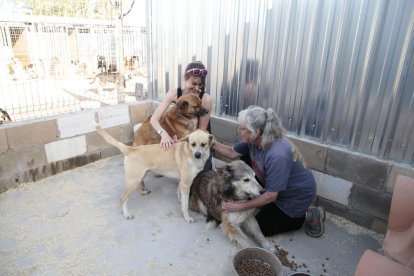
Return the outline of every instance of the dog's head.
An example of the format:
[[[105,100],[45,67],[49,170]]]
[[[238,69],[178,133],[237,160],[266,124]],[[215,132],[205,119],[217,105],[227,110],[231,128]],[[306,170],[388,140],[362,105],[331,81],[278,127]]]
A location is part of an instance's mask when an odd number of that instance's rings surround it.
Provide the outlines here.
[[[191,118],[203,116],[207,114],[208,110],[203,107],[202,108],[202,103],[201,99],[197,96],[191,93],[187,93],[178,98],[177,102],[176,104],[178,113],[179,113],[186,117]]]
[[[4,110],[0,108],[0,125],[3,124],[12,122],[12,121],[7,111]]]
[[[201,130],[196,130],[183,138],[179,141],[184,141],[188,142],[189,147],[191,151],[193,157],[197,159],[201,159],[203,158],[207,159],[210,153],[210,148],[214,137],[206,132]]]
[[[236,201],[247,200],[255,197],[265,192],[263,188],[257,181],[255,178],[255,174],[252,168],[249,167],[245,162],[240,160],[236,160],[228,164],[222,169],[225,183],[223,189],[222,193],[224,198]]]

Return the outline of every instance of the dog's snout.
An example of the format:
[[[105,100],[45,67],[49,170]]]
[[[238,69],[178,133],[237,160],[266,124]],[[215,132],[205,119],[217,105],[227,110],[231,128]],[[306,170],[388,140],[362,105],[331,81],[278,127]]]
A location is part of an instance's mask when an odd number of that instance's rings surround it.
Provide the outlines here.
[[[263,190],[259,190],[261,191],[258,193],[263,194],[267,191],[265,189],[261,189]]]
[[[202,154],[200,153],[202,152],[197,151],[198,152],[195,152],[194,156],[196,157],[194,158],[200,159]]]

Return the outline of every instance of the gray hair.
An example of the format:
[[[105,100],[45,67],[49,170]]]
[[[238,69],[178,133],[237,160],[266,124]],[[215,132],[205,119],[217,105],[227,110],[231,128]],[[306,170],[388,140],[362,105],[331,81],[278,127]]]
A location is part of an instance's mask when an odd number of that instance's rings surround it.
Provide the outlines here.
[[[261,107],[257,106],[249,106],[249,107],[239,112],[238,117],[239,124],[247,128],[250,132],[250,139],[254,140],[258,137],[259,133],[256,131],[260,130],[261,137],[260,148],[266,148],[270,147],[273,141],[281,138],[284,136],[285,130],[283,127],[280,119],[276,113],[272,108],[265,109]]]

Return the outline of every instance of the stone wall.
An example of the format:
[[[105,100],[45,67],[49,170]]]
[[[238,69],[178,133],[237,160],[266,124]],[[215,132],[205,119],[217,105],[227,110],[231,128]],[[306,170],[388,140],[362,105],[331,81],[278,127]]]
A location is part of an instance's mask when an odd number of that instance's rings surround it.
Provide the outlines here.
[[[22,183],[27,183],[90,163],[100,159],[119,154],[119,150],[109,145],[96,133],[93,122],[98,121],[112,135],[123,143],[131,144],[133,137],[133,126],[141,122],[152,113],[158,103],[147,101],[130,104],[104,107],[99,109],[67,114],[36,120],[8,124],[0,127],[0,193],[16,187]],[[301,151],[308,165],[313,169],[317,184],[317,197],[314,203],[323,206],[330,212],[336,214],[361,225],[381,233],[385,232],[391,200],[394,181],[398,174],[414,177],[414,168],[398,163],[381,160],[373,157],[349,151],[345,149],[318,143],[311,140],[288,135]],[[232,144],[237,141],[237,124],[235,120],[220,118],[212,116],[212,132],[219,141],[228,144]]]

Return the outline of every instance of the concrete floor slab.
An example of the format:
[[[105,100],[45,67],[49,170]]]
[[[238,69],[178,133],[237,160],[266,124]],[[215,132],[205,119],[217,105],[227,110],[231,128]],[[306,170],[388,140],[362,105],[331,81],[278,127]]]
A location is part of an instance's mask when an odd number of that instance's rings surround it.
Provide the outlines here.
[[[205,218],[199,214],[194,214],[197,222],[189,224],[184,221],[176,195],[177,181],[163,177],[157,178],[150,174],[146,178],[146,184],[153,192],[143,197],[137,192],[132,195],[128,203],[129,208],[136,218],[132,220],[125,220],[122,215],[119,197],[124,189],[123,156],[117,155],[74,170],[65,172],[0,194],[0,275],[60,275],[64,274],[83,275],[232,275],[232,258],[239,248],[229,242],[219,228],[209,230],[205,230]],[[379,250],[382,244],[383,237],[329,213],[326,222],[326,233],[320,238],[310,238],[301,230],[268,238],[287,255],[278,254],[285,266],[285,275],[292,271],[308,271],[314,275],[353,275],[359,259],[365,249]]]

